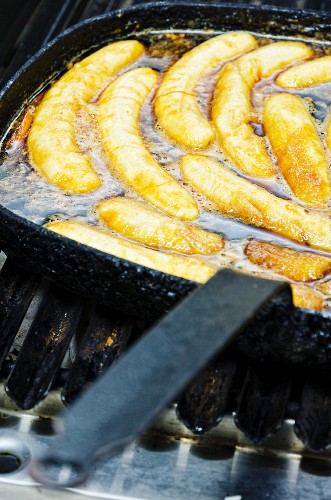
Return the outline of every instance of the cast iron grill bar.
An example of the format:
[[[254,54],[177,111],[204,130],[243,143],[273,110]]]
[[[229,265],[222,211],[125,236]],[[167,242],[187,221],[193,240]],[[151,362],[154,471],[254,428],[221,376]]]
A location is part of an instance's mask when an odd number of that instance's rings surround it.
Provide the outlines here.
[[[325,449],[331,445],[331,389],[330,385],[331,375],[331,371],[313,373],[308,376],[302,391],[294,429],[297,436],[308,448],[314,451],[320,451]]]
[[[286,368],[279,365],[269,365],[265,363],[262,365],[250,366],[242,386],[242,391],[239,397],[235,420],[237,427],[245,433],[254,443],[258,443],[275,433],[282,425],[284,420],[291,390],[291,381],[292,377],[290,373]]]
[[[83,338],[80,343],[74,362],[69,372],[67,381],[62,392],[62,397],[65,404],[70,404],[77,396],[87,382],[92,381],[118,359],[125,349],[127,345],[133,326],[132,320],[124,318],[122,314],[97,306],[91,317],[90,322]]]
[[[9,395],[21,409],[29,409],[33,407],[46,397],[53,380],[63,360],[82,313],[83,305],[82,299],[52,284],[44,297],[44,298],[29,330],[20,351],[13,369],[8,378],[6,389]]]
[[[0,338],[0,371],[21,324],[39,283],[40,278],[24,270],[18,268],[17,264],[10,259],[7,259],[0,272],[0,329],[1,333]]]
[[[199,374],[191,383],[180,397],[177,408],[177,415],[182,422],[194,433],[203,433],[215,427],[223,418],[228,408],[229,397],[237,364],[236,360],[228,355],[223,355],[217,361],[212,363]]]

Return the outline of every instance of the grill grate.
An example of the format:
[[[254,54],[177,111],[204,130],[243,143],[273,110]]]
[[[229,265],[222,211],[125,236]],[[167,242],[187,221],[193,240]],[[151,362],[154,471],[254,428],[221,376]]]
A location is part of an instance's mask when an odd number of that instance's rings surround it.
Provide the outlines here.
[[[11,399],[22,409],[31,409],[44,399],[53,385],[61,385],[63,402],[68,405],[74,400],[87,382],[91,382],[122,354],[128,343],[142,333],[137,322],[119,313],[88,302],[50,283],[43,283],[43,295],[21,347],[12,349],[9,358],[5,358],[9,351],[20,324],[39,283],[37,277],[20,270],[8,259],[0,272],[1,292],[1,302],[5,304],[2,322],[4,334],[1,346],[2,373],[8,375],[6,389]],[[236,425],[256,444],[274,433],[281,427],[286,417],[295,418],[295,429],[298,436],[308,448],[315,451],[322,450],[331,444],[331,391],[325,380],[329,380],[327,372],[312,371],[254,362],[236,353],[228,352],[203,370],[178,399],[177,416],[193,432],[199,434],[215,427],[227,413],[236,412]],[[73,363],[70,358],[69,345],[75,353]],[[65,367],[59,368],[67,356]]]
[[[20,408],[32,408],[44,398],[53,384],[60,382],[64,387],[62,392],[63,400],[68,404],[75,398],[86,382],[92,380],[112,363],[139,332],[142,328],[130,318],[126,318],[113,311],[107,311],[67,292],[50,283],[19,351],[14,350],[8,355],[20,325],[37,289],[40,278],[18,268],[14,261],[7,259],[0,273],[0,322],[1,326],[0,361],[4,373],[9,373],[6,390]],[[210,366],[194,380],[179,400],[177,414],[188,427],[196,432],[208,430],[217,424],[227,411],[236,410],[236,423],[254,442],[258,442],[276,431],[282,424],[285,416],[296,416],[295,430],[300,439],[312,450],[320,450],[331,444],[331,394],[325,373],[292,371],[281,366],[269,366],[253,364],[230,353]],[[64,29],[76,22],[119,8],[124,8],[143,2],[132,0],[31,0],[27,1],[22,9],[17,9],[20,2],[11,0],[10,7],[5,3],[1,7],[6,17],[0,15],[0,31],[4,34],[0,43],[0,83],[8,79],[29,56]],[[252,0],[231,3],[262,5],[274,5],[303,9],[331,10],[331,1],[300,0],[279,2]],[[79,346],[74,362],[63,366],[63,361],[68,355],[69,344],[74,349],[78,339]],[[3,18],[11,21],[4,24]],[[14,15],[19,10],[20,15]]]

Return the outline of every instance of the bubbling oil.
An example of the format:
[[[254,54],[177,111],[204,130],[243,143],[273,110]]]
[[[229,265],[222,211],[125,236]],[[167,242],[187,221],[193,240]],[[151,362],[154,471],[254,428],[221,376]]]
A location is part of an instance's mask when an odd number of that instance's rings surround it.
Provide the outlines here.
[[[81,151],[89,155],[93,167],[102,181],[101,187],[90,193],[77,195],[67,193],[47,182],[31,164],[25,141],[14,141],[4,152],[4,159],[0,168],[0,182],[1,204],[11,211],[37,224],[42,225],[51,220],[61,220],[74,219],[101,227],[95,208],[101,201],[117,196],[124,196],[141,199],[136,193],[122,184],[108,167],[106,155],[103,150],[97,122],[99,92],[90,102],[79,111],[75,119],[76,139]],[[211,231],[221,233],[226,240],[225,248],[221,253],[210,256],[197,256],[197,258],[207,261],[216,267],[229,266],[245,270],[245,272],[280,279],[272,271],[263,269],[251,263],[244,254],[244,247],[251,238],[283,245],[297,250],[325,254],[316,250],[305,247],[262,229],[255,228],[216,213],[215,206],[206,197],[193,190],[182,179],[179,167],[179,160],[186,151],[170,143],[156,121],[153,110],[154,90],[143,106],[140,119],[140,132],[149,150],[155,158],[196,200],[200,209],[199,219],[193,223]],[[138,39],[148,47],[148,52],[126,70],[136,67],[150,67],[160,72],[160,76],[180,57],[190,49],[214,35],[189,32],[172,34],[167,32],[160,32],[150,36],[143,34]],[[304,204],[295,199],[288,186],[277,168],[277,162],[266,139],[270,155],[276,167],[276,176],[270,180],[243,176],[215,142],[204,154],[222,163],[238,174],[263,187],[277,196],[293,200],[300,205]],[[313,89],[289,90],[305,99],[316,121],[320,136],[327,152],[324,138],[323,125],[331,100],[331,83],[317,85]],[[262,111],[264,100],[271,94],[284,91],[275,84],[276,73],[270,78],[261,80],[255,87],[252,94],[252,101],[260,123],[253,124],[255,133],[263,138]],[[218,74],[226,62],[206,72],[196,87],[197,100],[202,113],[210,119],[210,107]],[[330,44],[316,45],[307,41],[319,57],[330,50]],[[273,42],[272,38],[252,33],[257,37],[260,46]],[[324,212],[329,213],[330,208]]]

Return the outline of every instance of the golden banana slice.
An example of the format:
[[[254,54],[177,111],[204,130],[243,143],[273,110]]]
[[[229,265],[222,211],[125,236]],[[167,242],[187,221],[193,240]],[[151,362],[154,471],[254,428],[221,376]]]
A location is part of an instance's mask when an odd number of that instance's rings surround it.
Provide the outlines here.
[[[310,286],[291,284],[292,296],[293,306],[313,310],[322,310],[324,306],[323,301],[324,303],[324,297],[316,290]]]
[[[56,222],[47,224],[45,227],[61,235],[96,249],[149,268],[165,273],[170,274],[189,280],[204,283],[215,274],[216,270],[211,266],[197,259],[165,253],[145,248],[141,246],[113,236],[101,230],[87,224],[80,223],[73,221],[67,221],[65,222]]]
[[[268,78],[273,75],[274,72],[283,68],[294,62],[313,57],[314,53],[312,49],[308,47],[305,43],[299,42],[292,42],[282,41],[263,46],[252,52],[241,57],[236,61],[241,73],[247,80],[251,88],[262,78]]]
[[[222,237],[216,234],[205,231],[196,226],[171,218],[156,211],[148,207],[144,203],[131,199],[119,197],[105,201],[98,205],[97,210],[99,215],[106,226],[127,238],[138,242],[148,246],[164,250],[173,251],[189,255],[194,254],[214,254],[221,251],[224,245],[224,241]]]
[[[301,65],[290,68],[279,75],[276,81],[278,85],[284,88],[307,88],[319,84],[329,82],[331,81],[331,56],[325,56],[305,63]],[[331,120],[329,116],[326,122],[326,143],[329,150],[331,150]]]
[[[245,254],[251,262],[265,269],[268,269],[293,281],[302,282],[308,282],[321,279],[331,272],[331,258],[307,252],[299,252],[289,248],[257,240],[252,240],[246,245],[244,250]]]
[[[315,213],[309,213],[303,208],[290,201],[278,197],[272,194],[265,189],[254,184],[245,179],[241,178],[218,162],[207,157],[198,155],[187,155],[181,158],[181,170],[184,177],[196,190],[202,193],[216,205],[218,211],[231,217],[236,218],[250,225],[266,229],[315,248],[331,252],[331,219]]]
[[[257,136],[251,124],[257,121],[251,101],[251,93],[254,86],[260,79],[269,77],[276,71],[295,61],[311,57],[314,53],[308,46],[300,42],[277,42],[259,48],[239,58],[236,62],[227,64],[221,72],[215,91],[211,114],[216,128],[219,142],[224,151],[238,168],[247,175],[268,177],[275,175],[275,169],[266,149],[265,139]]]
[[[331,297],[331,280],[329,280],[319,283],[318,282],[315,286],[320,292],[329,297]]]
[[[289,68],[280,74],[276,80],[276,84],[284,88],[289,88],[293,89],[310,87],[319,84],[331,81],[331,56],[323,56],[323,57]]]
[[[188,52],[171,67],[165,75],[156,95],[155,102],[155,113],[160,124],[170,139],[182,147],[190,149],[205,149],[215,138],[215,133],[213,127],[200,111],[195,92],[195,88],[204,73],[209,69],[216,67],[223,61],[255,48],[257,40],[251,35],[244,32],[232,32],[212,38],[201,44]]]
[[[144,53],[144,46],[136,41],[120,41],[109,45],[92,54],[75,65],[54,84],[46,93],[34,116],[34,120],[28,138],[28,148],[32,164],[52,183],[69,192],[78,193],[84,193],[95,189],[102,184],[94,171],[88,156],[80,151],[75,139],[74,119],[79,108],[94,97],[97,92],[103,88],[110,78],[126,66],[132,63]]]
[[[217,130],[219,143],[226,154],[240,170],[248,175],[266,177],[275,175],[275,170],[272,161],[266,149],[265,139],[256,135],[253,130],[250,124],[252,121],[251,88],[241,74],[237,65],[229,63],[223,69],[215,91],[212,107],[212,116]]]
[[[122,75],[111,84],[102,94],[99,105],[99,124],[104,148],[110,160],[110,167],[119,178],[128,186],[136,191],[141,197],[168,214],[184,220],[192,220],[198,218],[198,207],[192,196],[168,173],[158,164],[146,147],[139,131],[139,118],[142,106],[148,96],[158,80],[158,73],[150,68],[137,68]]]
[[[327,147],[330,152],[331,150],[331,113],[329,109],[329,113],[325,123],[325,138]]]
[[[328,162],[322,143],[310,114],[301,98],[292,94],[281,93],[273,95],[266,100],[263,113],[263,124],[282,174],[296,197],[308,204],[317,208],[325,208],[330,197],[331,191]]]

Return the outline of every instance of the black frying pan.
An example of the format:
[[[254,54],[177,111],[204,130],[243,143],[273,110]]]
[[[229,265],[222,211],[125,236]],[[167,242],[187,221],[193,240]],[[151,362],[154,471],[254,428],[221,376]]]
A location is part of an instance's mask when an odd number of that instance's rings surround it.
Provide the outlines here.
[[[262,7],[179,3],[181,4],[151,3],[86,21],[68,30],[42,49],[24,65],[4,88],[0,95],[0,137],[4,134],[13,119],[41,86],[50,81],[55,74],[65,70],[68,62],[84,57],[90,52],[111,41],[123,38],[139,38],[139,33],[145,30],[194,29],[214,31],[247,30],[259,33],[331,41],[331,15],[305,11]],[[20,217],[0,206],[0,247],[24,266],[40,273],[74,291],[135,315],[148,319],[156,318],[197,286],[196,283],[152,270],[84,246],[48,231]],[[331,321],[316,314],[308,314],[292,307],[290,294],[286,290],[269,309],[262,312],[241,343],[241,348],[261,359],[272,353],[277,356],[279,351],[285,349],[285,360],[296,363],[307,359],[320,364],[327,363],[331,356]],[[276,308],[278,325],[275,333],[274,315]],[[301,347],[297,350],[298,340]],[[265,335],[269,341],[264,342]]]

